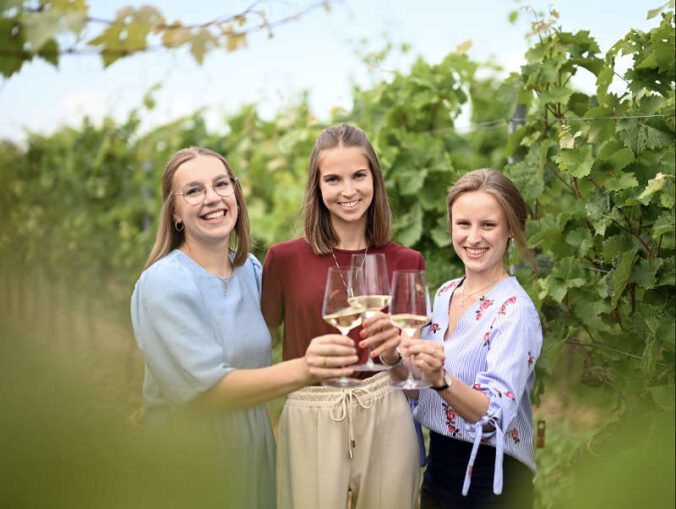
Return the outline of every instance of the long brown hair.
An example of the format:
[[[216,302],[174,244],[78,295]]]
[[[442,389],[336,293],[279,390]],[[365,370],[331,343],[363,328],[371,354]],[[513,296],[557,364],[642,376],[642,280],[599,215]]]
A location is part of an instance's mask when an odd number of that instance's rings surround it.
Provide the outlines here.
[[[209,156],[214,157],[221,161],[230,177],[235,177],[226,159],[221,155],[209,149],[194,146],[182,149],[175,153],[166,165],[162,178],[162,195],[163,201],[159,216],[156,238],[145,265],[144,270],[173,250],[181,246],[185,240],[184,232],[176,230],[173,223],[173,216],[176,197],[173,194],[173,178],[179,167],[186,162],[201,156]],[[247,260],[250,244],[250,225],[245,200],[240,186],[236,181],[235,185],[235,196],[239,211],[237,220],[233,230],[236,238],[236,244],[235,249],[230,248],[235,254],[233,262],[233,266],[240,266]],[[231,235],[231,245],[233,240]]]
[[[367,246],[380,247],[391,239],[392,222],[390,209],[381,168],[374,150],[363,130],[345,123],[343,124],[326,128],[320,134],[315,144],[310,160],[304,207],[304,236],[316,255],[324,255],[329,253],[339,240],[330,220],[330,213],[323,202],[320,188],[319,167],[322,151],[338,147],[348,148],[355,147],[360,149],[369,163],[373,181],[373,199],[367,212],[366,233]]]
[[[465,173],[449,190],[447,198],[447,212],[448,230],[452,235],[452,205],[459,196],[467,192],[482,191],[492,195],[501,206],[507,218],[510,233],[535,270],[532,255],[526,246],[525,229],[528,213],[527,205],[516,185],[507,177],[493,169],[479,169]]]

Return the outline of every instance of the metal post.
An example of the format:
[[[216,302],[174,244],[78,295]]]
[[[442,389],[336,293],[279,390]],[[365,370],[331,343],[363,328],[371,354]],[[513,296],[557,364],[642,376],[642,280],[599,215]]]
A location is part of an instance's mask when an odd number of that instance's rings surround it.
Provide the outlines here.
[[[516,131],[518,127],[525,124],[526,116],[526,105],[517,103],[515,111],[508,125],[508,133],[511,134]],[[510,239],[508,242],[508,259],[512,258],[513,241]],[[511,276],[516,272],[518,267],[511,264],[508,269]],[[516,162],[515,157],[511,156],[507,159],[510,164]]]

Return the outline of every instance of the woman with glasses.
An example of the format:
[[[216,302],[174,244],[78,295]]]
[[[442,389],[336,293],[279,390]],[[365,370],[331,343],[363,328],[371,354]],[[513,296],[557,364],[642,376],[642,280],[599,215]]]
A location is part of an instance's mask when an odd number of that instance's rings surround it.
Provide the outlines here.
[[[290,394],[281,415],[278,433],[277,482],[279,509],[344,509],[349,496],[355,509],[412,508],[416,506],[419,478],[420,452],[408,404],[403,393],[389,385],[387,373],[365,373],[363,385],[355,388],[309,387]],[[346,124],[325,128],[319,135],[310,158],[304,208],[304,237],[273,245],[267,253],[263,273],[263,292],[261,304],[266,321],[273,331],[283,324],[283,358],[288,361],[302,356],[311,338],[335,330],[322,319],[322,297],[329,267],[351,265],[351,255],[384,254],[390,278],[396,269],[424,269],[424,260],[420,253],[391,241],[391,216],[382,171],[373,147],[362,130]],[[360,347],[360,362],[365,363],[369,345],[374,347],[372,355],[385,363],[396,364],[400,358],[395,349],[400,337],[385,314],[379,313],[352,330],[349,337]]]
[[[144,401],[148,425],[157,430],[174,429],[178,435],[193,432],[208,452],[210,465],[223,471],[222,484],[211,488],[221,507],[271,508],[275,506],[274,441],[265,402],[325,378],[349,374],[351,370],[340,367],[357,361],[353,344],[336,333],[313,339],[303,356],[272,366],[271,339],[260,309],[261,265],[249,252],[249,222],[242,190],[227,162],[221,155],[203,148],[192,147],[178,151],[166,166],[162,179],[162,204],[156,241],[132,295],[131,310],[135,336],[145,361]]]

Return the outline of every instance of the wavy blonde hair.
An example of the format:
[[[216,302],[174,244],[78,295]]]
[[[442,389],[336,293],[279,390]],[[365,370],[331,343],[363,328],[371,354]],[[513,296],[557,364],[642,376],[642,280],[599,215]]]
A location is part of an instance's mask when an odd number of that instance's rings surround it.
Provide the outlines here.
[[[328,127],[321,132],[316,142],[311,156],[304,205],[304,237],[316,255],[324,255],[329,253],[339,240],[330,220],[330,213],[323,201],[320,188],[319,167],[322,151],[338,147],[350,148],[354,147],[359,148],[368,161],[373,180],[373,198],[367,212],[366,239],[368,247],[382,246],[390,240],[392,225],[391,213],[381,168],[375,152],[364,131],[356,127],[344,123],[340,125]]]
[[[156,238],[145,265],[144,270],[173,250],[181,246],[185,240],[184,232],[175,230],[173,218],[176,197],[173,194],[173,178],[179,167],[186,162],[201,156],[207,156],[214,157],[221,161],[230,177],[235,177],[226,159],[221,155],[209,149],[194,146],[182,149],[175,153],[166,165],[162,178],[162,197],[163,201],[159,216]],[[250,244],[250,225],[245,201],[240,185],[235,181],[235,196],[239,211],[237,220],[233,230],[235,234],[235,248],[228,248],[235,253],[233,265],[240,266],[247,260]],[[231,245],[234,239],[231,235]]]

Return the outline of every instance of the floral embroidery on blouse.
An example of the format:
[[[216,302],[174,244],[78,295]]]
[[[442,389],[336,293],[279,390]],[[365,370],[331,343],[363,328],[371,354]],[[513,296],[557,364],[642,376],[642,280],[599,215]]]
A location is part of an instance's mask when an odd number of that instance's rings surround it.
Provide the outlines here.
[[[510,435],[513,440],[515,444],[518,444],[520,441],[517,429],[515,428],[514,427]]]
[[[487,299],[483,295],[479,300],[479,309],[476,310],[476,315],[475,319],[478,320],[483,316],[482,311],[483,311],[487,310],[490,306],[494,304],[494,300]]]
[[[453,437],[457,436],[459,431],[456,424],[456,414],[453,408],[445,403],[442,404],[446,418],[446,424],[448,431]]]
[[[528,353],[528,366],[530,367],[533,363],[534,357],[530,351]]]
[[[513,401],[515,401],[515,397],[513,393],[511,391],[507,391],[505,394],[505,396]]]
[[[490,332],[486,332],[484,336],[483,341],[484,341],[483,346],[488,346],[488,345],[490,342]]]
[[[485,333],[483,339],[483,346],[488,346],[490,343],[490,334],[494,327],[495,323],[497,319],[500,315],[506,315],[505,311],[508,304],[514,304],[517,300],[515,296],[512,296],[505,301],[501,306],[498,312],[492,321],[488,332]],[[478,319],[481,318],[481,310],[486,309],[491,306],[495,302],[488,299],[484,300],[484,296],[480,300],[479,310],[476,311],[476,320],[480,320]],[[529,364],[533,361],[529,361]]]
[[[430,331],[433,333],[435,333],[440,329],[440,325],[437,323],[432,323],[430,327]]]
[[[459,281],[453,281],[449,283],[440,288],[438,292],[439,295],[446,292],[447,291],[454,288],[458,285]]]

